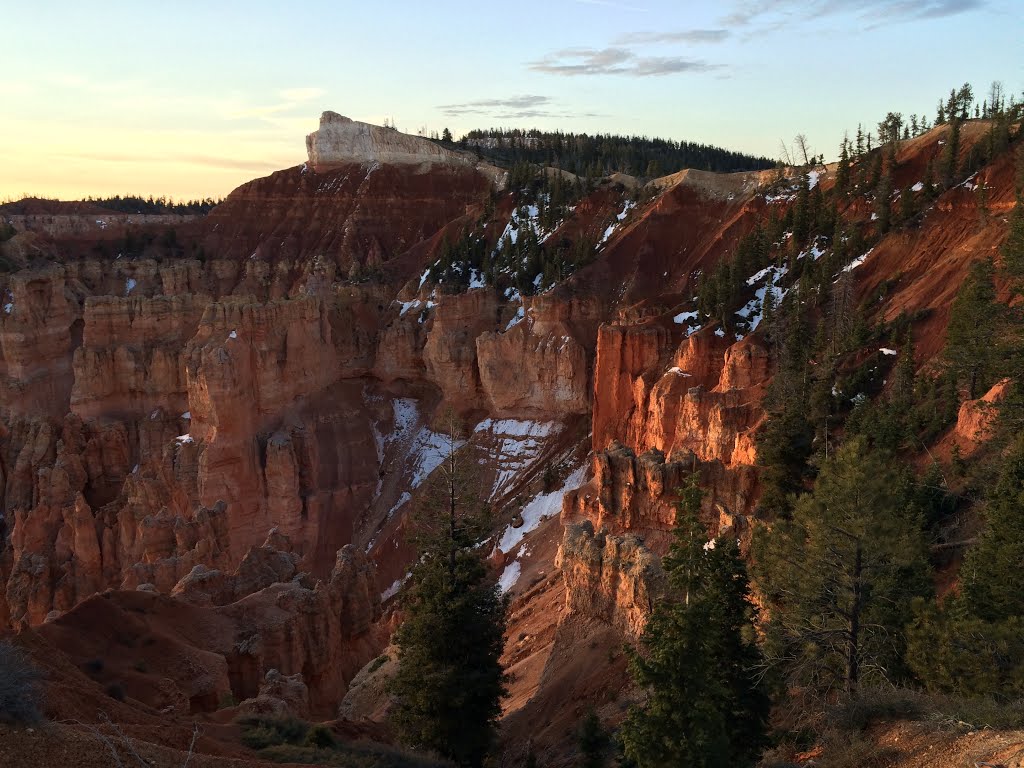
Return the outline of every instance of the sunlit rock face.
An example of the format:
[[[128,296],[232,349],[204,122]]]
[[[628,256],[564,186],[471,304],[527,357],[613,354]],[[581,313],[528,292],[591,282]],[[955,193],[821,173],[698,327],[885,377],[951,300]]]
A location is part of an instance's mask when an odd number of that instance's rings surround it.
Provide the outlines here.
[[[311,168],[318,173],[351,163],[376,163],[392,165],[432,163],[469,165],[465,158],[426,139],[402,133],[397,130],[356,121],[332,111],[325,111],[321,116],[319,129],[306,137],[306,145]]]

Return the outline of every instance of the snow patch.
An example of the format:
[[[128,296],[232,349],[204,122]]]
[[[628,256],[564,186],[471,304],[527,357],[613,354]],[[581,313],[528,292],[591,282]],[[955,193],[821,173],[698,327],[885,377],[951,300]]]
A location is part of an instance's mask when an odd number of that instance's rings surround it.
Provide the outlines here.
[[[788,271],[787,267],[777,267],[773,265],[765,268],[756,273],[747,280],[748,287],[764,279],[764,284],[755,291],[755,297],[734,313],[747,322],[749,332],[755,331],[763,319],[764,309],[766,295],[771,291],[773,303],[777,308],[787,292],[779,286],[779,282]],[[817,250],[816,246],[806,253],[817,259],[820,254],[814,255]]]
[[[620,223],[624,221],[632,209],[636,206],[636,202],[631,200],[627,200],[621,212],[616,215],[616,221],[609,225],[606,229],[601,240],[598,244],[598,248],[604,245],[612,236]]]
[[[584,482],[586,474],[586,466],[581,466],[569,475],[561,488],[551,493],[542,493],[537,495],[525,506],[520,514],[523,520],[523,524],[517,528],[510,526],[506,529],[497,545],[497,549],[506,553],[512,550],[529,533],[536,529],[544,519],[560,514],[563,499],[565,494],[580,487]]]
[[[508,331],[524,319],[525,313],[523,306],[519,306],[517,310],[516,314],[512,317],[506,326],[504,331]]]
[[[673,319],[674,323],[681,324],[688,323],[689,320],[694,319],[698,317],[698,311],[692,311],[690,312],[682,312],[674,316]]]
[[[919,181],[912,186],[911,189],[914,192],[921,192],[924,188],[923,183]]]
[[[513,486],[518,476],[538,459],[543,452],[545,440],[561,431],[561,424],[557,422],[544,422],[528,420],[506,419],[495,420],[488,418],[479,423],[474,430],[475,434],[488,433],[494,444],[492,459],[496,467],[496,474],[489,498],[494,499]]]
[[[842,272],[849,272],[857,268],[862,265],[873,250],[873,248],[856,258],[849,264],[843,268]]]
[[[228,338],[231,339],[237,339],[238,335],[236,330],[233,330],[229,333]]]
[[[397,579],[385,591],[381,593],[381,601],[384,602],[397,595],[403,585],[411,575],[411,573],[407,573],[403,578]]]
[[[886,356],[896,356],[898,353],[896,349],[884,348],[879,348],[879,352]]]
[[[125,296],[130,295],[137,285],[137,280],[130,278],[128,278],[125,283]]]
[[[498,581],[502,594],[507,593],[515,584],[518,580],[521,574],[521,562],[517,559],[509,563],[503,571]]]

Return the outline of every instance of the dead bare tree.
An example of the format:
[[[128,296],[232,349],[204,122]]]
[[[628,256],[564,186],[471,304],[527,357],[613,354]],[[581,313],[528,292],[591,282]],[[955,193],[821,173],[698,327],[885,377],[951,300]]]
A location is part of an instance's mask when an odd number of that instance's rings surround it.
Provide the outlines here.
[[[800,133],[795,136],[794,140],[796,147],[799,151],[802,157],[804,166],[810,165],[809,150],[809,145],[805,134]]]
[[[785,166],[793,166],[794,164],[791,153],[784,140],[780,140],[780,159]]]

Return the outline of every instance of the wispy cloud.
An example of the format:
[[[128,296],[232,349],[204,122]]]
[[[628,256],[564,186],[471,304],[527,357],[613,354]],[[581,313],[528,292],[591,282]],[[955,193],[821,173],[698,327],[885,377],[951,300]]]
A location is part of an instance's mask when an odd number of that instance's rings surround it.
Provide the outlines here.
[[[610,47],[601,49],[575,48],[554,52],[541,59],[528,64],[529,69],[541,73],[565,76],[621,75],[637,77],[656,76],[692,72],[705,72],[720,68],[703,60],[672,56],[639,56],[633,50],[622,47]]]
[[[664,32],[636,32],[624,35],[618,38],[613,42],[620,45],[688,43],[692,44],[724,42],[732,33],[727,29],[692,29],[687,30]]]
[[[891,23],[942,18],[981,9],[988,4],[987,0],[741,0],[721,22],[726,26],[745,26],[772,17],[782,17],[797,20],[805,20],[841,14],[853,14],[864,20]]]
[[[563,118],[580,117],[597,117],[597,113],[573,113],[557,109],[555,104],[549,96],[530,94],[498,99],[487,99],[455,104],[441,105],[437,108],[448,117],[457,117],[467,115],[484,115],[498,119],[530,119],[559,117]]]
[[[550,97],[539,95],[522,95],[501,99],[492,99],[480,100],[457,104],[440,105],[438,108],[446,114],[452,115],[471,114],[488,114],[498,110],[520,110],[533,109],[544,106],[550,105],[551,101]]]

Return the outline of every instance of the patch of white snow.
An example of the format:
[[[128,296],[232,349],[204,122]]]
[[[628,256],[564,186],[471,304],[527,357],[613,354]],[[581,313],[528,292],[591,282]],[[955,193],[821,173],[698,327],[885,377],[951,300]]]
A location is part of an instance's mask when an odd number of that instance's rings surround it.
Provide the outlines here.
[[[536,529],[544,519],[558,515],[561,510],[563,498],[567,492],[577,489],[583,484],[586,474],[587,466],[580,466],[565,481],[561,488],[551,493],[542,493],[533,498],[524,508],[521,513],[523,524],[517,528],[510,526],[506,529],[496,547],[503,552],[509,552],[529,533]]]
[[[504,570],[498,580],[499,585],[503,594],[508,592],[515,584],[518,580],[521,574],[521,562],[517,559],[509,563]]]

